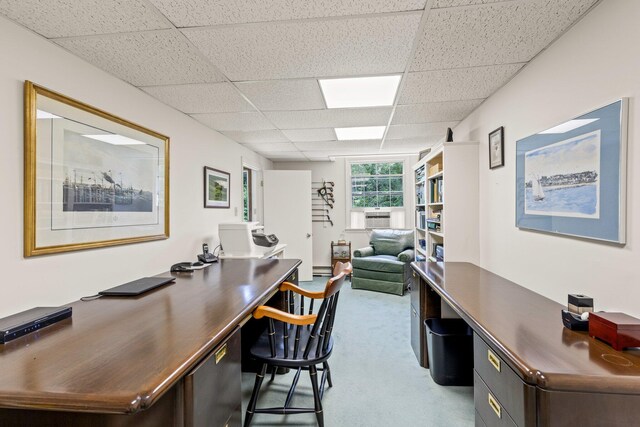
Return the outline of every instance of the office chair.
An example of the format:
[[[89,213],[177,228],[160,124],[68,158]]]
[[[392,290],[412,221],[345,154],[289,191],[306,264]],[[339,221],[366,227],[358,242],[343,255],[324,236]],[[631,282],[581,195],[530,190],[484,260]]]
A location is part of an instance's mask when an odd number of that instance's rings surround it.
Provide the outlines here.
[[[283,282],[280,286],[280,291],[287,292],[289,312],[282,311],[272,307],[260,306],[252,313],[255,319],[268,318],[268,328],[259,338],[250,351],[252,356],[263,364],[256,378],[254,388],[247,408],[244,425],[248,427],[255,413],[288,414],[307,413],[314,412],[320,427],[324,426],[321,401],[324,391],[325,381],[332,387],[331,373],[327,360],[331,354],[333,347],[332,331],[334,323],[339,293],[345,278],[352,270],[351,263],[337,263],[334,272],[334,276],[328,280],[323,291],[317,292],[308,291],[288,282]],[[255,409],[262,382],[269,366],[271,369],[273,381],[277,367],[297,369],[283,407]],[[291,407],[290,405],[302,369],[309,371],[314,397],[314,408]],[[300,296],[299,314],[294,314],[295,308],[293,293]],[[312,312],[315,299],[323,300],[316,314]],[[310,299],[308,314],[305,314],[304,296]],[[317,376],[318,369],[323,373],[319,383]],[[320,363],[323,368],[316,368]]]

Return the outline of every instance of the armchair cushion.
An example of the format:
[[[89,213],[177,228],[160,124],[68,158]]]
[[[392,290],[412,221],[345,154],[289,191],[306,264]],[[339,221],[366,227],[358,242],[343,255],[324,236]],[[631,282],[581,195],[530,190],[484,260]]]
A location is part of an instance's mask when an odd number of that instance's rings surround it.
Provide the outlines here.
[[[398,260],[405,263],[410,262],[414,260],[414,250],[412,249],[407,249],[403,251],[397,256]]]
[[[367,247],[354,250],[353,257],[366,257],[373,256],[374,254],[374,248],[371,246],[367,246]]]
[[[352,261],[354,269],[361,269],[373,271],[396,273],[402,273],[404,270],[405,264],[398,260],[397,256],[387,255],[376,255],[362,258],[354,258]]]
[[[382,229],[378,230],[373,230],[370,239],[370,243],[373,247],[376,255],[391,255],[396,256],[401,252],[408,248],[413,248],[413,231],[409,230],[393,230]]]

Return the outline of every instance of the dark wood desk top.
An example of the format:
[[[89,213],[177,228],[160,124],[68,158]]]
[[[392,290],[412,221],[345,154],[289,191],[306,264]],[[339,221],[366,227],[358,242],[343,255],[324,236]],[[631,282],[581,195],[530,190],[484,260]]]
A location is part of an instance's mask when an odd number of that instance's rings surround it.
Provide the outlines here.
[[[0,346],[0,407],[48,409],[114,413],[134,413],[150,406],[247,317],[255,307],[266,300],[299,264],[299,260],[242,260],[229,259],[193,273],[174,273],[176,282],[134,298],[100,298],[92,301],[72,303],[73,317],[59,323]]]
[[[609,393],[640,394],[640,350],[615,351],[609,345],[589,337],[587,332],[576,332],[564,328],[561,319],[562,305],[477,266],[469,263],[453,263],[414,262],[412,266],[453,309],[477,332],[503,354],[506,362],[527,382],[549,390],[595,391]]]

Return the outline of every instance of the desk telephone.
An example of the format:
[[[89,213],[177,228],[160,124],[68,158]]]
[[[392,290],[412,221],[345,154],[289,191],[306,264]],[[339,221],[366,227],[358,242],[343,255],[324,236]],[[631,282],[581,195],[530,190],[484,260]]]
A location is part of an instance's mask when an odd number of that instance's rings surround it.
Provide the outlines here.
[[[204,243],[203,242],[202,249],[203,249],[203,253],[198,255],[198,260],[204,263],[213,263],[218,261],[218,257],[213,254],[213,253],[209,252],[208,244]]]

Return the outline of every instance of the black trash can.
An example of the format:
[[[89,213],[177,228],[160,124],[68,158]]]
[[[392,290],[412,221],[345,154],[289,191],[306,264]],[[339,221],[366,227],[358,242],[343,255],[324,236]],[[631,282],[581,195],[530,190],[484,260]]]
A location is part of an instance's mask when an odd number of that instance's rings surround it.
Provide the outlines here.
[[[433,381],[440,385],[473,386],[473,339],[472,330],[463,319],[448,319],[432,318],[425,321],[427,339],[429,368]]]

